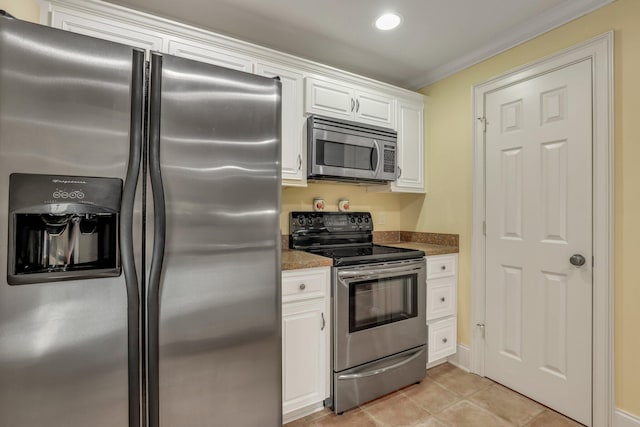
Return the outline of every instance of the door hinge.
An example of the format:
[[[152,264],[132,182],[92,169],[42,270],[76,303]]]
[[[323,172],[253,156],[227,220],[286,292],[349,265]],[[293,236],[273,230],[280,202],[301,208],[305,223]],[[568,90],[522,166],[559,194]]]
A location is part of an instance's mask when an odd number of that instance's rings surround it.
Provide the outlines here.
[[[483,126],[483,132],[486,133],[488,121],[487,121],[486,117],[478,117],[477,120],[481,122]]]
[[[480,328],[483,340],[484,338],[485,340],[485,324],[483,323],[477,323],[476,326]]]
[[[486,221],[483,221],[483,226],[482,224],[483,231],[483,235],[486,236]]]

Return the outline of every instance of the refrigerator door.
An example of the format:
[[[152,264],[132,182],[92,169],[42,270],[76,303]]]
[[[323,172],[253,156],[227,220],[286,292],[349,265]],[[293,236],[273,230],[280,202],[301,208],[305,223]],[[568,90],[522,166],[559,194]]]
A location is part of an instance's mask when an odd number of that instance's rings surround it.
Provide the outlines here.
[[[94,260],[100,257],[100,250],[84,255],[82,247],[93,247],[91,218],[78,215],[76,231],[64,234],[64,213],[71,206],[62,199],[75,198],[74,202],[92,203],[85,187],[89,180],[81,177],[109,177],[119,191],[124,181],[123,201],[116,218],[105,222],[103,227],[111,227],[119,221],[121,232],[132,228],[135,187],[127,177],[136,177],[139,164],[141,109],[143,56],[132,48],[16,20],[0,17],[0,260],[0,425],[15,427],[53,426],[76,427],[134,427],[139,425],[138,336],[137,281],[132,259],[134,245],[131,234],[109,233],[119,243],[121,263],[124,273],[114,277],[88,279],[79,274],[74,277],[52,277],[64,273],[63,262],[49,257],[44,264],[52,264],[51,277],[58,282],[7,283],[7,258],[17,242],[8,240],[8,225],[10,177],[12,173],[56,175],[49,185],[60,186],[43,204],[51,206],[51,215],[47,215],[43,246],[55,244],[62,251],[80,241],[72,252],[80,264],[85,255]],[[37,236],[41,227],[34,216],[31,234]],[[30,263],[22,263],[24,273],[28,273]],[[138,246],[142,235],[136,227]]]
[[[154,258],[151,269],[149,288],[149,418],[150,427],[281,426],[280,247],[279,217],[280,209],[280,116],[281,86],[279,81],[167,55],[154,55],[152,61],[150,123],[150,168],[155,210]]]

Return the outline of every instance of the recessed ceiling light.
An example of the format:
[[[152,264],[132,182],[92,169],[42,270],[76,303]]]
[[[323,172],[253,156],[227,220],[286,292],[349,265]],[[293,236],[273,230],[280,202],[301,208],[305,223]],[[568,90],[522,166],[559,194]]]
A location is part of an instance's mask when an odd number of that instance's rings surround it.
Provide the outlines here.
[[[381,30],[390,30],[396,28],[401,22],[401,17],[394,13],[386,13],[378,18],[375,23],[376,27]]]

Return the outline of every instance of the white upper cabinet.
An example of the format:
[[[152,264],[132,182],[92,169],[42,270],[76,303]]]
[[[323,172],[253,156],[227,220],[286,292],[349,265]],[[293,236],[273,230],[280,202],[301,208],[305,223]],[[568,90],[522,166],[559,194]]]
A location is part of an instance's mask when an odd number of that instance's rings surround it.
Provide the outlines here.
[[[391,97],[361,90],[356,92],[355,101],[356,102],[354,119],[357,121],[370,124],[389,128],[396,129],[395,110],[395,99]]]
[[[336,80],[308,77],[306,81],[305,94],[305,112],[309,114],[315,114],[344,119],[395,129],[395,98],[359,87],[346,84]]]
[[[174,39],[169,41],[168,46],[168,53],[176,56],[194,60],[249,73],[253,73],[255,61],[251,57],[229,50],[216,47],[208,44],[187,40]]]
[[[306,186],[306,115],[315,114],[393,129],[398,131],[398,150],[397,157],[399,177],[396,183],[371,187],[372,191],[425,192],[424,165],[423,96],[403,89],[345,72],[317,63],[145,13],[97,0],[41,0],[41,24],[144,49],[148,60],[150,51],[156,51],[268,77],[279,76],[282,82],[282,183],[286,186]]]
[[[398,143],[397,154],[398,176],[397,180],[391,184],[391,190],[401,192],[425,192],[424,153],[424,132],[423,128],[424,118],[424,103],[410,100],[398,99]]]
[[[290,186],[306,186],[305,135],[305,117],[303,113],[303,74],[291,68],[277,64],[259,60],[256,65],[256,74],[271,78],[279,77],[282,84],[282,184]]]
[[[89,13],[60,6],[52,9],[49,16],[50,22],[50,26],[72,32],[140,48],[146,51],[147,59],[149,51],[162,51],[165,46],[165,41],[163,37],[155,32],[144,27],[133,26],[125,22],[122,22],[95,14]]]
[[[316,114],[338,118],[353,120],[354,116],[355,103],[353,89],[350,87],[342,85],[333,81],[326,81],[313,78],[307,78],[305,92],[305,112],[311,114]]]

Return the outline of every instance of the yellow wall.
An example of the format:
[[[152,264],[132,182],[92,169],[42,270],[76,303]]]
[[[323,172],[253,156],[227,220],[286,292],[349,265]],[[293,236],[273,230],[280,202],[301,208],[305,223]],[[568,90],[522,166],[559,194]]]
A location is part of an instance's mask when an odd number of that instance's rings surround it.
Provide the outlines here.
[[[24,20],[35,22],[39,22],[40,7],[37,0],[0,0],[0,8],[8,12],[17,18]]]
[[[293,187],[285,187],[282,191],[282,202],[281,229],[284,234],[288,234],[289,227],[288,212],[301,210],[305,211],[312,210],[312,204],[314,197],[322,197],[325,201],[327,211],[338,211],[338,201],[343,198],[350,200],[350,211],[368,211],[373,213],[375,230],[396,230],[411,231],[415,229],[416,223],[416,214],[408,217],[402,214],[406,211],[418,211],[422,205],[425,195],[409,194],[398,194],[367,192],[366,187],[344,184],[324,184],[310,183],[307,188]],[[380,222],[384,216],[384,225]]]
[[[425,88],[420,91],[430,97],[427,121],[427,178],[430,190],[424,201],[416,226],[419,231],[460,233],[459,342],[468,345],[470,341],[470,268],[472,215],[472,86],[517,67],[611,30],[615,30],[615,124],[615,157],[614,161],[615,173],[615,287],[615,360],[616,406],[629,412],[640,415],[640,309],[640,273],[636,272],[640,251],[640,85],[640,0],[618,0],[611,4],[539,37]]]

